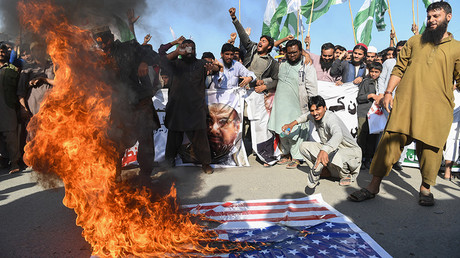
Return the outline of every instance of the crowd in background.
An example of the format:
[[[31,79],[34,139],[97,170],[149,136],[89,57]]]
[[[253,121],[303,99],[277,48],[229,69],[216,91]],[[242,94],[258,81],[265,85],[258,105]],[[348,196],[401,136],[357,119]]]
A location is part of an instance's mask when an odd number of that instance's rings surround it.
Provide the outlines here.
[[[166,110],[165,126],[169,129],[166,150],[166,161],[161,165],[167,168],[175,166],[175,159],[185,134],[191,141],[196,163],[201,164],[205,173],[213,173],[210,145],[216,140],[207,138],[213,124],[209,122],[207,107],[203,105],[205,101],[205,89],[229,89],[242,87],[274,102],[267,108],[270,115],[266,130],[280,136],[282,156],[275,162],[262,162],[263,166],[270,167],[276,164],[295,169],[304,162],[323,176],[340,177],[340,185],[349,185],[355,178],[360,169],[369,169],[380,135],[369,133],[367,114],[373,102],[381,103],[390,76],[398,55],[407,41],[394,42],[394,33],[390,33],[390,46],[379,52],[375,47],[357,44],[351,51],[336,43],[324,43],[320,49],[310,49],[311,38],[307,36],[303,44],[291,35],[278,41],[264,34],[255,42],[251,40],[251,30],[243,28],[235,15],[235,8],[228,11],[237,33],[231,33],[228,42],[221,42],[222,48],[218,59],[212,52],[204,52],[201,58],[196,58],[196,44],[182,36],[171,42],[161,45],[157,53],[149,43],[151,36],[147,34],[141,44],[134,40],[127,42],[116,41],[109,27],[99,28],[92,31],[95,43],[117,61],[119,78],[122,82],[130,85],[130,89],[137,93],[130,102],[130,108],[142,114],[126,129],[135,130],[140,145],[138,157],[144,181],[148,181],[152,172],[154,154],[152,132],[161,126],[151,101],[157,90],[164,88],[169,89],[169,100]],[[0,115],[0,150],[2,167],[9,167],[10,173],[19,172],[26,167],[22,159],[27,138],[34,136],[27,134],[26,128],[30,118],[39,112],[40,104],[54,84],[55,67],[46,52],[46,45],[39,41],[27,43],[1,42],[0,49]],[[351,143],[349,132],[343,128],[343,124],[330,114],[323,100],[318,96],[317,81],[333,82],[338,88],[345,83],[352,83],[358,87],[357,101],[358,135],[355,143]],[[328,145],[328,155],[342,149],[353,149],[352,158],[347,151],[341,164],[334,168],[317,166],[316,161],[320,150],[325,150]],[[319,131],[324,130],[321,136],[321,145],[315,153],[312,146],[303,144],[308,140],[307,129],[301,123],[311,119]],[[250,139],[246,114],[238,120],[243,120],[245,137]],[[219,122],[223,126],[235,120],[233,113]],[[133,35],[135,19],[132,11],[128,18]],[[448,168],[457,160],[456,154],[452,157],[446,157]],[[450,169],[444,177],[450,178]],[[239,46],[234,45],[239,36]],[[401,169],[400,164],[396,164],[394,168]],[[346,163],[353,159],[355,163]]]

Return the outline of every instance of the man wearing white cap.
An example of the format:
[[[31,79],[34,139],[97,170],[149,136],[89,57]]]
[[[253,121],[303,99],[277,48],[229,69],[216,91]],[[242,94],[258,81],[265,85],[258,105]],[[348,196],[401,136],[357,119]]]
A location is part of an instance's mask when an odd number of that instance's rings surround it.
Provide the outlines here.
[[[372,62],[376,61],[377,55],[378,52],[376,47],[374,46],[369,46],[368,49],[366,59],[366,64],[368,68],[369,66]]]

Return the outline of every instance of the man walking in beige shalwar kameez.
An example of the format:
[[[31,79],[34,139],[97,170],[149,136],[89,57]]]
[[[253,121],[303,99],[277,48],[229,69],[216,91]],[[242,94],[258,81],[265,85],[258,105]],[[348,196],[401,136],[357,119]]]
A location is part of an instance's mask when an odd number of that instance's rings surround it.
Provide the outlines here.
[[[401,50],[384,95],[383,106],[390,114],[389,120],[372,162],[370,172],[373,176],[372,180],[367,187],[353,193],[348,198],[352,201],[362,201],[373,198],[378,193],[382,179],[390,173],[393,164],[397,162],[404,146],[416,141],[416,152],[419,160],[422,179],[419,196],[419,204],[423,206],[434,206],[434,199],[429,187],[436,184],[436,178],[442,159],[442,151],[445,144],[453,117],[454,98],[452,89],[454,80],[460,83],[460,42],[453,39],[453,35],[447,32],[447,26],[452,17],[451,6],[445,2],[436,2],[427,7],[427,27],[425,32],[421,35],[412,36]],[[393,106],[392,91],[397,87]]]

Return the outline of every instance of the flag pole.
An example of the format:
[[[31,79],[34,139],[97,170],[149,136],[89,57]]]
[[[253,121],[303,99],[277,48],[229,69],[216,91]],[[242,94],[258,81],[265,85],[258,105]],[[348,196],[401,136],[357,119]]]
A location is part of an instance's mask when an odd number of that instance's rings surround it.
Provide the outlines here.
[[[239,13],[238,17],[239,15],[238,19],[241,23],[241,0],[239,0]]]
[[[351,5],[350,1],[348,1],[349,7],[351,18],[351,20],[353,32],[355,45],[357,44],[356,34],[355,32],[354,23],[353,16],[352,12]]]
[[[395,40],[396,38],[395,46],[398,40],[396,34],[396,30],[395,32],[394,25],[392,20],[391,11],[390,4],[389,0],[387,0],[388,9],[388,13],[390,18],[391,27],[393,31],[395,34]]]
[[[414,7],[415,9],[414,4],[414,0],[412,0],[412,10],[413,20],[413,24],[416,24],[415,15],[415,11]]]
[[[416,5],[417,9],[417,29],[419,25],[419,0],[417,0],[417,7]]]
[[[300,8],[297,13],[297,26],[296,39],[300,38],[299,37],[300,21]]]
[[[316,0],[312,0],[312,4],[310,16],[308,30],[307,36],[310,36],[310,31],[312,19],[313,12],[315,1]]]

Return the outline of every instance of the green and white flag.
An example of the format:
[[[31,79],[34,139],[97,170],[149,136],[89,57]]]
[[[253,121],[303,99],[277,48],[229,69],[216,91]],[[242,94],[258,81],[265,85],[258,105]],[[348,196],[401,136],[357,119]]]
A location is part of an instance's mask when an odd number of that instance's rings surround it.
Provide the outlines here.
[[[288,5],[286,0],[268,0],[266,9],[264,15],[264,21],[262,31],[262,35],[268,35],[275,39],[279,38],[281,23],[282,23],[283,17],[287,15],[287,9]]]
[[[312,23],[313,22],[326,13],[332,5],[342,4],[343,3],[347,1],[345,0],[315,0],[313,8],[313,12],[311,20]],[[307,4],[301,6],[301,14],[307,19],[307,23],[309,23],[310,22],[310,18],[312,6],[313,4],[312,0],[308,0]]]
[[[423,2],[425,6],[425,11],[431,3],[435,2],[439,2],[441,0],[422,0],[422,2]],[[424,22],[421,28],[420,29],[419,33],[421,34],[425,31],[426,27],[426,17],[424,21]]]
[[[385,0],[366,0],[358,12],[354,20],[356,39],[358,43],[363,43],[369,45],[371,40],[372,26],[375,16],[377,30],[381,31],[385,29],[386,25],[384,21],[384,15],[388,7]]]
[[[384,19],[384,15],[388,8],[387,4],[385,0],[376,0],[375,13],[375,20],[378,31],[384,31],[386,26]]]
[[[374,18],[376,6],[376,1],[372,0],[366,0],[358,12],[354,20],[355,32],[357,38],[356,39],[358,43],[363,43],[369,45],[371,40],[372,26]]]
[[[297,14],[300,8],[301,0],[268,0],[267,5],[264,16],[264,22],[262,31],[262,35],[268,35],[276,39],[283,38],[287,36],[292,33],[297,34],[297,29],[298,25]],[[284,24],[282,25],[284,18]]]

